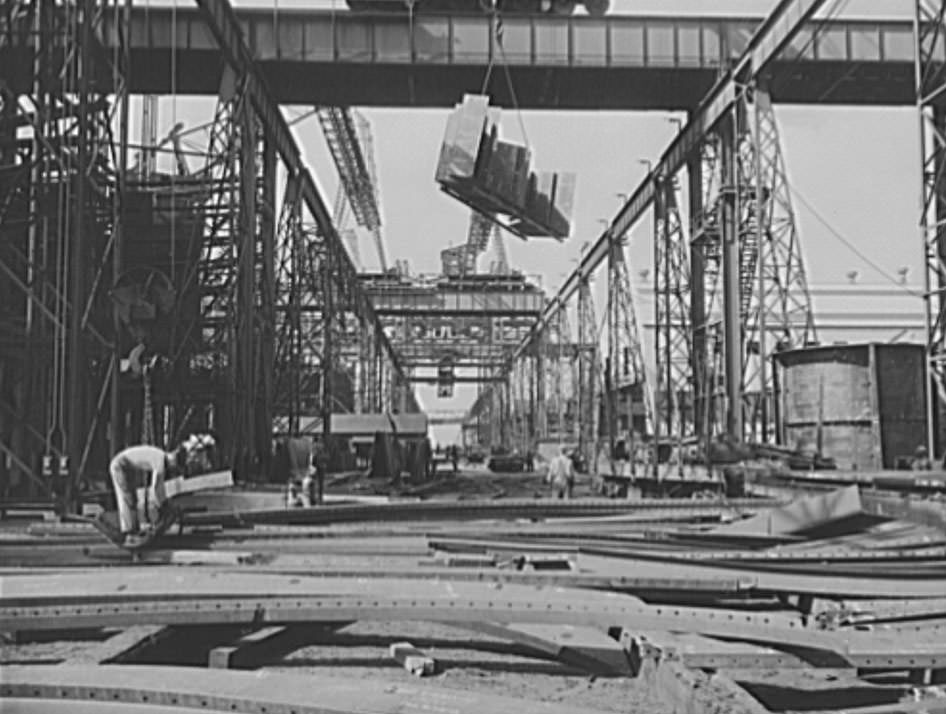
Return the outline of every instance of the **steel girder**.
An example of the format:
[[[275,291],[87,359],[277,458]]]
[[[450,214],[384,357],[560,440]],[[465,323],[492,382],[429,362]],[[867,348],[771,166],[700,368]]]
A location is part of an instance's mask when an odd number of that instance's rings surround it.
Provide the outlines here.
[[[946,652],[942,643],[915,642],[910,632],[868,633],[849,629],[826,631],[804,626],[800,619],[772,613],[757,614],[705,608],[650,606],[630,596],[591,596],[585,591],[544,591],[541,604],[525,597],[532,588],[507,586],[498,597],[489,586],[471,583],[448,583],[457,594],[442,594],[439,587],[421,588],[419,592],[399,597],[385,594],[389,587],[383,579],[361,596],[339,592],[323,596],[300,595],[212,596],[167,599],[166,595],[141,595],[102,598],[86,597],[80,602],[45,603],[34,597],[19,605],[0,605],[0,623],[6,631],[51,629],[116,626],[151,624],[187,625],[235,623],[255,624],[365,620],[416,620],[448,622],[492,621],[499,610],[515,622],[558,624],[607,628],[617,626],[638,630],[686,632],[788,646],[802,647],[836,654],[845,665],[870,668],[940,668]]]
[[[758,85],[751,94],[749,130],[752,140],[746,142],[747,154],[741,156],[741,166],[754,199],[741,231],[744,249],[742,255],[743,285],[749,290],[742,297],[744,332],[743,342],[744,358],[743,382],[750,435],[763,442],[774,436],[775,386],[771,356],[782,349],[802,347],[817,340],[815,321],[795,214],[776,120],[769,93]]]
[[[923,178],[921,224],[925,270],[928,383],[932,387],[927,394],[928,427],[927,439],[930,455],[938,459],[942,454],[946,424],[944,405],[946,401],[946,66],[943,54],[943,44],[946,39],[946,4],[940,0],[915,0],[916,72],[916,96],[919,113]]]
[[[609,446],[613,449],[618,438],[625,439],[630,453],[634,454],[643,439],[655,434],[654,417],[654,402],[645,368],[643,342],[637,319],[632,284],[622,241],[614,239],[609,259],[609,314],[608,358],[609,370],[605,388],[608,395],[607,401]],[[643,420],[636,419],[638,404],[643,410]],[[634,458],[630,467],[634,469]]]
[[[578,339],[579,351],[577,363],[578,375],[576,382],[576,403],[578,447],[585,463],[592,467],[596,464],[597,448],[599,391],[599,339],[595,307],[590,281],[585,281],[579,286],[577,311],[578,315]]]
[[[336,674],[301,677],[294,674],[265,674],[232,670],[138,665],[131,667],[116,665],[87,666],[67,665],[55,668],[35,665],[16,667],[0,686],[0,708],[22,712],[109,712],[118,711],[175,713],[189,714],[199,710],[214,714],[225,712],[232,714],[357,714],[370,711],[382,714],[409,711],[449,711],[455,714],[516,711],[520,714],[571,714],[573,706],[488,694],[430,687],[410,682],[393,685],[380,679],[345,679]],[[587,708],[588,714],[605,714]],[[287,635],[294,638],[297,627]]]
[[[657,220],[656,265],[658,372],[662,384],[671,383],[677,388],[658,410],[668,435],[711,435],[725,428],[741,439],[747,435],[763,441],[774,435],[774,379],[768,360],[776,350],[803,346],[816,337],[813,315],[795,218],[774,113],[767,94],[759,88],[741,92],[721,133],[709,137],[702,148],[700,165],[690,162],[690,189],[699,190],[698,209],[691,217],[692,240],[684,237],[676,203],[666,192],[658,192],[655,215]],[[729,409],[728,404],[739,404],[739,409]]]

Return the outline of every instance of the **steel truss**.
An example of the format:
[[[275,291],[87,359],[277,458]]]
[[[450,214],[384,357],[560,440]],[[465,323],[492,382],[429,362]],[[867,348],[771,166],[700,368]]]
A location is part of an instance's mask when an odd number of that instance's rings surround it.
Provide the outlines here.
[[[661,417],[654,422],[655,436],[689,436],[693,434],[694,423],[692,412],[693,381],[691,368],[689,304],[690,300],[689,239],[680,214],[678,197],[679,187],[675,177],[657,177],[658,185],[655,189],[654,218],[655,271],[654,276],[655,302],[656,400],[656,411]]]
[[[943,55],[943,44],[946,39],[946,3],[935,0],[915,0],[916,72],[916,98],[919,111],[923,178],[923,200],[921,221],[927,297],[926,306],[928,382],[932,388],[927,397],[928,423],[927,442],[931,456],[941,458],[946,431],[946,330],[946,68]]]
[[[605,361],[605,381],[604,385],[606,429],[609,451],[612,456],[618,440],[624,440],[631,454],[648,438],[655,433],[653,397],[647,377],[645,367],[642,335],[639,328],[623,241],[613,238],[608,266],[608,355]]]
[[[598,326],[590,281],[585,281],[579,286],[577,311],[578,315],[578,329],[577,360],[578,374],[575,382],[578,448],[586,464],[594,464],[597,454],[597,445],[598,423],[600,356]]]
[[[808,344],[816,339],[812,308],[784,160],[769,94],[757,87],[742,92],[722,130],[702,145],[699,180],[691,180],[691,186],[701,186],[700,209],[692,218],[692,241],[686,240],[670,180],[656,191],[657,329],[659,394],[670,394],[657,408],[667,435],[686,437],[696,433],[695,425],[702,424],[702,437],[728,430],[738,437],[766,441],[774,435],[774,381],[770,361],[775,352]],[[736,398],[743,406],[726,423],[727,404]],[[695,300],[704,305],[703,317],[694,314]],[[690,271],[692,260],[700,261],[700,271]],[[704,365],[703,373],[695,375],[695,365]]]

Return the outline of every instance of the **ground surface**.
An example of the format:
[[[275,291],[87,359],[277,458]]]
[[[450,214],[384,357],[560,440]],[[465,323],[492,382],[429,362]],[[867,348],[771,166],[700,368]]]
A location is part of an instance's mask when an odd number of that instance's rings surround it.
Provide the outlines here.
[[[628,714],[664,714],[669,711],[643,683],[632,679],[589,675],[535,651],[478,633],[435,623],[411,622],[359,622],[321,639],[321,644],[303,647],[276,661],[268,661],[262,669],[281,672],[330,674],[345,679],[403,682],[414,678],[388,655],[391,643],[407,640],[438,661],[438,673],[422,680],[424,686],[485,693],[531,700],[567,704],[577,712],[590,709]],[[387,481],[366,479],[352,474],[328,479],[327,493],[466,500],[488,498],[547,498],[551,491],[542,473],[494,474],[481,466],[473,466],[458,473],[442,472],[429,481],[419,484],[406,482],[396,486]],[[0,644],[0,665],[54,663],[83,658],[84,653],[100,644],[96,639],[77,639]],[[76,564],[87,567],[95,562],[88,556],[110,546],[100,543],[87,543],[76,548]],[[586,496],[592,493],[590,478],[579,474],[574,496]],[[206,661],[196,647],[180,645],[179,657],[187,648],[195,666]],[[61,563],[63,546],[50,559]],[[11,523],[0,523],[0,531],[10,532]],[[115,564],[127,565],[127,558],[115,558]],[[40,552],[33,555],[43,562]]]

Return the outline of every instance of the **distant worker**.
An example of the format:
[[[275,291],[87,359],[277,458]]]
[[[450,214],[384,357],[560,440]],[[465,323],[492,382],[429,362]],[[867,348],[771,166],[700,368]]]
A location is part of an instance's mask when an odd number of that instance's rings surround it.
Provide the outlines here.
[[[451,445],[449,448],[449,457],[452,464],[454,474],[458,473],[459,450],[456,445]]]
[[[559,454],[552,459],[549,466],[549,471],[547,479],[551,483],[553,491],[559,499],[572,498],[572,494],[575,478],[575,472],[572,459],[569,457],[567,448],[562,447]]]
[[[914,471],[923,471],[932,470],[932,463],[929,457],[926,447],[921,445],[916,448],[914,458],[911,464],[911,469]]]
[[[166,491],[164,482],[167,478],[186,473],[190,470],[209,466],[207,450],[213,446],[213,438],[208,435],[189,437],[176,451],[167,452],[157,446],[139,445],[126,448],[114,456],[110,463],[109,471],[117,502],[120,529],[125,547],[133,547],[143,542],[165,514]],[[142,503],[138,502],[138,488],[144,488],[144,498]]]

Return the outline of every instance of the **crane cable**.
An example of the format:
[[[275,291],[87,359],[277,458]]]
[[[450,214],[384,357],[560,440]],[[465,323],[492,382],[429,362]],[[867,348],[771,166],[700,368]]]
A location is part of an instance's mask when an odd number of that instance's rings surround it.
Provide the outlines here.
[[[513,107],[515,111],[519,125],[526,148],[531,150],[530,143],[512,77],[503,42],[504,29],[502,15],[496,4],[487,6],[484,0],[480,0],[480,4],[484,11],[489,14],[491,29],[501,56],[501,62]],[[495,53],[491,51],[481,91],[481,95],[486,95],[496,59]]]

